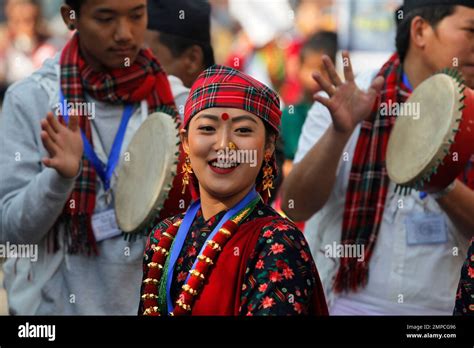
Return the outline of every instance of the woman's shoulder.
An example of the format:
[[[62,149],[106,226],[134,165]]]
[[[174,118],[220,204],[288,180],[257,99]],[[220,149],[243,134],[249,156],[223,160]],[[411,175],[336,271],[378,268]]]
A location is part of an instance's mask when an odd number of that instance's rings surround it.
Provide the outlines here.
[[[277,249],[279,248],[286,252],[297,251],[299,254],[301,250],[310,251],[303,233],[293,222],[280,214],[271,207],[267,205],[261,205],[256,212],[257,218],[253,221],[261,223],[258,227],[260,232],[259,239],[257,243],[261,248],[268,249]]]
[[[298,233],[303,234],[294,223],[290,220],[279,213],[274,209],[270,206],[265,204],[260,204],[254,212],[252,221],[258,222],[262,225],[262,229],[271,229],[282,232],[289,231],[294,231]]]
[[[167,232],[165,231],[172,225],[179,222],[183,219],[184,215],[184,213],[180,214],[169,217],[159,222],[152,228],[150,233],[149,236],[147,246],[147,248],[149,244],[159,243],[158,242],[163,232]]]

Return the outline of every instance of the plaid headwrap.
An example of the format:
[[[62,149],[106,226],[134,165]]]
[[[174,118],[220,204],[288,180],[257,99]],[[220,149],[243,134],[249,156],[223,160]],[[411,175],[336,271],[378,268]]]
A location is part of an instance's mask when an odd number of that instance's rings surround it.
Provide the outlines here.
[[[84,93],[87,93],[97,100],[113,104],[134,103],[147,99],[150,112],[161,111],[177,117],[177,112],[167,77],[160,65],[149,50],[140,50],[135,62],[129,67],[102,72],[95,71],[86,63],[79,50],[79,35],[75,34],[63,49],[60,60],[60,84],[66,103],[85,103]],[[88,252],[97,252],[95,237],[92,230],[91,219],[95,207],[96,195],[96,173],[90,161],[84,156],[82,160],[82,172],[76,181],[74,189],[65,206],[62,214],[53,227],[54,233],[53,249],[57,251],[58,226],[64,222],[66,233],[65,238],[69,253]],[[91,124],[88,117],[79,117],[79,123],[80,127],[91,144],[92,140]],[[59,121],[64,122],[61,116]]]
[[[203,110],[211,108],[235,108],[247,111],[261,118],[263,122],[271,126],[278,136],[281,119],[280,100],[277,93],[262,83],[242,72],[226,66],[220,65],[213,65],[201,73],[191,88],[189,96],[186,102],[184,117],[183,128],[187,127],[192,117]],[[260,173],[257,182],[257,191],[259,191],[265,201],[268,199],[266,192],[263,193],[262,176]],[[273,167],[273,172],[276,178],[277,172],[277,168],[274,154],[269,164]],[[194,176],[193,181],[195,186],[197,181]]]
[[[378,75],[384,77],[385,81],[379,97],[373,105],[371,117],[362,123],[360,133],[356,147],[351,170],[348,189],[346,196],[342,228],[341,245],[364,245],[365,260],[361,262],[356,258],[342,257],[334,285],[336,292],[351,290],[355,291],[360,287],[366,284],[368,279],[368,265],[374,249],[382,219],[389,184],[389,180],[385,164],[386,152],[389,136],[396,119],[395,117],[381,117],[379,110],[381,103],[402,103],[406,101],[411,93],[409,88],[403,82],[403,72],[398,55],[394,54],[382,68]]]

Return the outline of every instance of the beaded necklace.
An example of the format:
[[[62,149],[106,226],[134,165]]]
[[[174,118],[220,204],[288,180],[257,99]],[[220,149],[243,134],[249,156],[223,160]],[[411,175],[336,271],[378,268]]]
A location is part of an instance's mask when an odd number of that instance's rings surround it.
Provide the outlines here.
[[[202,290],[204,280],[208,278],[213,266],[217,260],[218,256],[229,239],[234,235],[238,228],[240,223],[246,219],[253,211],[262,197],[258,196],[221,226],[218,232],[207,244],[203,251],[197,258],[196,267],[189,272],[190,276],[182,287],[182,290],[176,301],[176,305],[170,315],[187,315],[191,313],[193,304],[196,298]],[[152,245],[151,247],[154,252],[151,262],[148,265],[147,277],[144,281],[143,308],[145,308],[143,315],[152,316],[159,316],[161,315],[158,303],[158,288],[163,278],[164,266],[174,239],[183,220],[179,220],[169,226],[167,230],[162,233],[158,245]]]

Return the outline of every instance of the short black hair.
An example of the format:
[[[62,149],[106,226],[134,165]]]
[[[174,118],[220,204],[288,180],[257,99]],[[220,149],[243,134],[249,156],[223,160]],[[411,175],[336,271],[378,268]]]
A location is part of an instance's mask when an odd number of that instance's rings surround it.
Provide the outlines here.
[[[80,11],[80,9],[82,5],[85,1],[86,0],[65,0],[65,4],[69,6],[79,15]]]
[[[437,25],[445,18],[453,14],[455,10],[456,5],[435,5],[437,6],[423,7],[414,10],[405,15],[402,9],[397,10],[395,13],[395,18],[397,22],[396,47],[399,57],[402,62],[405,60],[409,47],[411,35],[411,25],[412,21],[415,17],[420,16],[429,23],[432,27],[436,29]]]
[[[303,62],[305,55],[309,52],[322,52],[330,57],[332,61],[336,61],[335,60],[338,49],[338,37],[335,32],[325,31],[321,31],[312,35],[303,45],[300,54],[300,58]]]
[[[211,44],[197,41],[180,36],[175,35],[166,33],[160,32],[159,37],[159,41],[170,50],[173,57],[177,58],[181,56],[186,50],[194,45],[198,46],[202,49],[203,53],[203,68],[204,70],[211,66],[215,64],[214,52]]]

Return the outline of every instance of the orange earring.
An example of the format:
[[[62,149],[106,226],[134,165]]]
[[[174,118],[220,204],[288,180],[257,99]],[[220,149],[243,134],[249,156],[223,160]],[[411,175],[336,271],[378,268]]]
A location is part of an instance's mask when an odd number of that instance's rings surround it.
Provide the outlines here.
[[[185,162],[182,167],[182,171],[181,173],[183,174],[182,183],[183,187],[182,190],[182,194],[184,194],[186,190],[186,188],[189,184],[190,180],[190,175],[193,174],[193,170],[192,169],[190,160],[188,154],[185,159]]]
[[[263,191],[267,190],[268,194],[268,197],[271,197],[271,193],[270,190],[274,188],[274,184],[273,180],[274,178],[272,165],[271,167],[270,162],[272,155],[269,151],[265,155],[265,165],[263,168]]]

